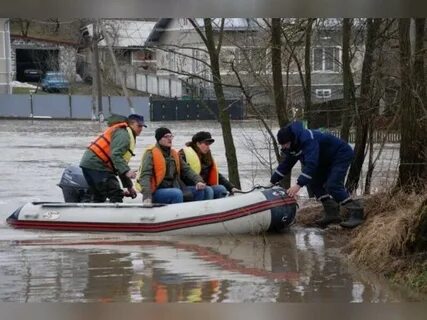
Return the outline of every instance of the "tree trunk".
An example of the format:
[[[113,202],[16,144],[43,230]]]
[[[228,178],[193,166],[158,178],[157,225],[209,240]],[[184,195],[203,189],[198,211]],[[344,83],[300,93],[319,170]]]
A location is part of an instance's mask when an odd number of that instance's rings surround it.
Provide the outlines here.
[[[288,124],[289,120],[287,112],[287,107],[284,95],[284,91],[282,73],[282,59],[281,52],[282,48],[281,35],[281,18],[272,18],[271,33],[271,48],[272,66],[273,88],[274,99],[275,103],[279,126],[282,127]]]
[[[373,126],[369,126],[368,141],[369,154],[368,163],[368,169],[366,175],[364,193],[365,195],[369,195],[371,190],[372,175],[374,170],[375,166],[373,158],[374,150],[374,143],[373,138],[374,130]]]
[[[98,109],[98,113],[99,121],[103,123],[104,117],[103,113],[102,92],[102,82],[101,78],[100,65],[98,47],[99,35],[97,29],[97,22],[94,23],[93,43],[93,50],[94,60],[93,60],[95,64],[94,67],[95,74],[92,81],[96,80],[97,95]]]
[[[427,89],[426,85],[427,85],[425,77],[425,63],[426,49],[424,46],[426,18],[417,18],[415,21],[416,36],[415,43],[414,77],[414,82],[415,82],[417,98],[415,102],[417,110],[420,114],[418,130],[418,144],[421,161],[424,165],[419,169],[421,181],[419,182],[426,184],[427,176],[427,143],[425,143],[427,140]]]
[[[342,53],[342,62],[343,84],[343,103],[342,122],[340,134],[341,139],[347,142],[349,141],[349,136],[352,119],[351,115],[355,110],[354,89],[354,85],[352,77],[351,68],[350,64],[351,62],[350,46],[352,25],[352,19],[344,18],[343,21]]]
[[[271,33],[271,48],[272,66],[273,88],[274,99],[276,107],[276,111],[280,128],[288,124],[289,120],[287,112],[287,104],[285,99],[284,92],[282,73],[282,59],[281,54],[282,50],[281,33],[281,18],[272,18]],[[282,181],[284,187],[289,189],[291,176],[289,173]],[[278,159],[279,162],[284,159]]]
[[[129,108],[131,114],[134,114],[135,112],[132,101],[130,98],[122,73],[117,62],[117,60],[114,52],[112,47],[112,43],[107,31],[103,23],[101,22],[100,24],[102,32],[106,41],[108,48],[113,64],[116,74],[119,78],[120,83],[123,91],[123,93],[127,100]]]
[[[233,139],[230,120],[225,100],[220,72],[219,57],[219,51],[215,46],[213,30],[211,20],[209,17],[204,20],[206,39],[206,44],[210,59],[210,66],[213,79],[215,94],[217,99],[219,114],[219,119],[221,124],[228,168],[229,180],[233,184],[238,188],[240,188],[240,181],[238,169],[238,164],[235,147]]]
[[[312,123],[313,119],[312,108],[312,103],[311,94],[312,96],[311,87],[311,49],[312,27],[315,19],[308,19],[307,24],[305,36],[305,83],[304,91],[305,107],[305,118],[307,121],[307,128],[311,128]]]
[[[350,192],[352,192],[357,189],[365,156],[365,151],[369,127],[371,121],[372,109],[371,96],[373,91],[372,88],[372,76],[375,59],[374,56],[375,47],[379,29],[381,23],[381,19],[368,19],[367,24],[367,33],[365,45],[365,53],[362,70],[360,96],[360,101],[355,119],[356,127],[356,135],[355,148],[354,150],[355,156],[351,166],[346,184],[346,186]]]
[[[400,70],[401,72],[401,134],[399,174],[397,183],[397,187],[409,192],[419,190],[424,187],[423,178],[423,174],[426,167],[426,155],[421,151],[425,150],[425,119],[421,109],[425,100],[424,58],[423,53],[424,22],[419,21],[416,27],[414,65],[412,69],[411,63],[410,18],[399,19]]]
[[[405,246],[408,250],[408,251],[412,253],[417,252],[427,252],[427,199],[424,200],[419,207],[415,213],[417,217],[417,224],[413,235]]]

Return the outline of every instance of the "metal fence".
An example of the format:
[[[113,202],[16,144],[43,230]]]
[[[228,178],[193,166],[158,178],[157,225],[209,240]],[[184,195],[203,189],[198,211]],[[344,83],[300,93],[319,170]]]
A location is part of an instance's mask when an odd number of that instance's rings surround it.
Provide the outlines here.
[[[216,100],[192,100],[164,99],[160,100],[151,100],[151,120],[154,121],[188,120],[218,120],[218,105]],[[226,100],[227,110],[231,120],[242,120],[244,117],[244,108],[242,100]]]
[[[392,131],[378,130],[373,133],[373,142],[376,143],[380,143],[384,142],[389,143],[400,143],[401,136],[399,132]],[[356,132],[355,131],[351,131],[349,135],[349,142],[351,143],[355,143],[356,136]],[[340,132],[339,130],[331,129],[327,129],[327,131],[337,137],[340,137]]]
[[[15,118],[41,118],[64,119],[92,119],[92,97],[87,95],[75,95],[53,94],[46,95],[28,94],[19,94],[11,95],[5,94],[0,96],[0,117]],[[103,99],[103,112],[106,117],[113,114],[129,115],[130,109],[126,97],[120,96],[105,96]],[[148,97],[130,97],[136,113],[141,114],[148,120],[150,117],[150,103]]]

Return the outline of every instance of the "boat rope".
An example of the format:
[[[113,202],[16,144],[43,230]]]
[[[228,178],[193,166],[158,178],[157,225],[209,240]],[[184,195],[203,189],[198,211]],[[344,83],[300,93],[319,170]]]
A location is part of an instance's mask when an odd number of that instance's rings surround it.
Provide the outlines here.
[[[257,184],[253,186],[253,188],[247,191],[238,190],[233,193],[246,194],[252,192],[255,190],[260,189],[270,189],[278,185],[277,182],[276,184],[272,184],[265,186]]]

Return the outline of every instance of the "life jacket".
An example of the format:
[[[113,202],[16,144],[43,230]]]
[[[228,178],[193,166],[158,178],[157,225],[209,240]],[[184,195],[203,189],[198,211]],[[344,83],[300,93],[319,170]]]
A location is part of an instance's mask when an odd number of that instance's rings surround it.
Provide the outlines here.
[[[191,147],[184,147],[183,149],[185,156],[187,164],[188,163],[192,170],[198,174],[202,173],[201,172],[202,165],[199,157],[195,150]],[[215,161],[213,159],[213,163],[210,169],[208,175],[208,181],[205,182],[210,186],[214,185],[218,185],[219,183],[219,174],[217,166]]]
[[[112,136],[115,131],[120,128],[126,128],[130,139],[130,143],[129,148],[123,156],[123,159],[128,163],[134,154],[136,140],[132,130],[126,122],[120,122],[109,127],[93,141],[92,141],[88,147],[100,160],[102,160],[107,167],[114,171],[116,170],[112,161],[111,156],[111,144]]]
[[[150,183],[151,183],[151,192],[155,192],[165,177],[166,173],[166,161],[161,149],[157,145],[152,145],[147,148],[143,154],[140,169],[137,175],[137,181],[135,184],[135,188],[140,192],[142,191],[142,187],[139,182],[142,172],[142,166],[144,159],[145,154],[146,156],[147,151],[151,151],[153,159],[153,172]],[[177,172],[178,175],[180,175],[180,158],[178,152],[174,149],[171,148],[171,156],[174,158]]]

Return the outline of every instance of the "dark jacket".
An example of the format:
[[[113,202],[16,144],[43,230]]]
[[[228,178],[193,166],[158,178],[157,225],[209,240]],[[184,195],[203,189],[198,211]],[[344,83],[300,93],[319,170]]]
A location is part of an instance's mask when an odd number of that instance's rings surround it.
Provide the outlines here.
[[[297,185],[304,186],[311,182],[312,178],[318,170],[322,170],[330,168],[334,162],[337,162],[339,157],[347,156],[346,158],[353,155],[353,150],[346,142],[328,133],[323,133],[317,130],[304,129],[302,122],[296,121],[291,124],[289,128],[293,134],[294,138],[291,144],[291,148],[284,150],[285,158],[279,165],[271,178],[271,183],[278,183],[283,177],[289,173],[299,159],[303,165],[302,172],[297,181]]]
[[[203,182],[203,179],[193,171],[187,163],[181,158],[180,161],[180,176],[177,175],[176,169],[175,160],[170,153],[170,149],[160,146],[159,144],[155,145],[161,150],[166,162],[166,172],[165,177],[158,188],[178,188],[182,189],[183,185],[181,179],[188,181],[195,185],[199,182]],[[138,182],[142,188],[143,199],[152,199],[151,180],[153,173],[153,156],[151,150],[147,150],[143,157],[140,169],[141,174]]]

